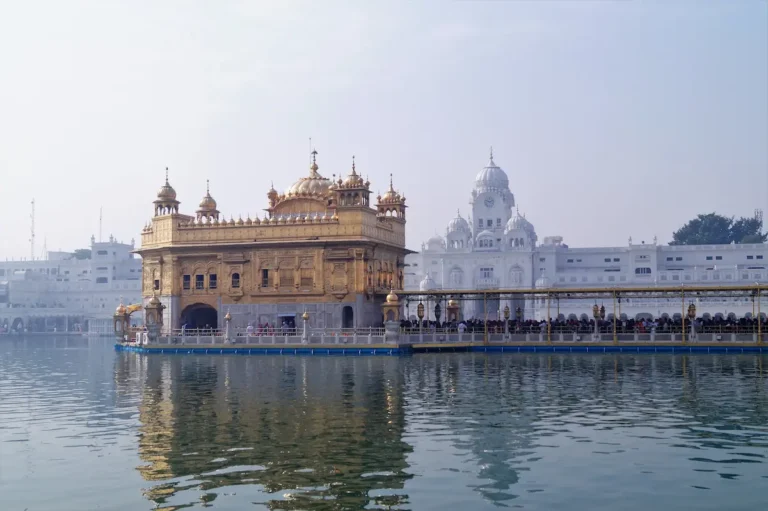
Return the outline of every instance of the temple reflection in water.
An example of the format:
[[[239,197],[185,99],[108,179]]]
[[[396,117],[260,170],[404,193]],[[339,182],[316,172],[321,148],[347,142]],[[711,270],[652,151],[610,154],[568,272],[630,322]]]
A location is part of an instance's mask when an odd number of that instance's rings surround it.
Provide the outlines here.
[[[453,354],[404,357],[350,357],[146,356],[122,352],[117,359],[115,377],[118,399],[140,393],[138,450],[146,497],[164,510],[210,501],[237,492],[233,500],[256,503],[271,509],[423,509],[439,501],[476,509],[540,502],[544,508],[559,507],[562,493],[551,492],[552,484],[566,477],[575,484],[614,474],[598,472],[603,468],[619,466],[634,477],[644,477],[633,449],[641,449],[643,462],[661,472],[675,459],[677,478],[699,477],[699,470],[709,470],[722,451],[735,449],[746,460],[723,475],[747,474],[745,462],[755,463],[762,446],[768,447],[768,381],[765,377],[764,357],[713,355],[686,356],[534,354],[509,355]],[[600,465],[594,456],[611,456],[615,465]],[[584,459],[592,459],[589,471],[584,472]]]
[[[140,424],[139,455],[143,463],[138,469],[145,480],[158,483],[146,489],[146,496],[159,505],[169,505],[177,491],[197,486],[209,500],[217,495],[205,490],[243,484],[262,486],[269,508],[304,509],[315,499],[332,500],[341,508],[362,508],[370,503],[395,504],[403,497],[392,492],[403,487],[408,478],[406,456],[411,448],[402,440],[404,421],[401,374],[395,358],[344,359],[340,358],[311,359],[231,357],[147,357],[127,355],[118,359],[116,382],[138,379],[143,389],[139,415]],[[377,497],[368,496],[374,490],[387,490]]]

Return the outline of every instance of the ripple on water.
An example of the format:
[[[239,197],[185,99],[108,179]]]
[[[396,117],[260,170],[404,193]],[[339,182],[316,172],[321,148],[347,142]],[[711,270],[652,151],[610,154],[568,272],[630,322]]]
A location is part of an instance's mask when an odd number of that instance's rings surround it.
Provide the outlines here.
[[[2,492],[11,509],[46,509],[46,502],[77,502],[77,508],[151,509],[210,508],[331,509],[494,509],[500,507],[559,509],[609,508],[621,499],[622,509],[760,509],[768,452],[768,399],[760,358],[747,356],[686,356],[682,374],[683,356],[544,355],[540,354],[500,355],[465,354],[356,358],[145,356],[112,352],[111,347],[85,343],[66,350],[47,345],[35,349],[0,340],[0,440],[4,444],[0,470],[15,479]],[[85,486],[103,491],[82,492]]]

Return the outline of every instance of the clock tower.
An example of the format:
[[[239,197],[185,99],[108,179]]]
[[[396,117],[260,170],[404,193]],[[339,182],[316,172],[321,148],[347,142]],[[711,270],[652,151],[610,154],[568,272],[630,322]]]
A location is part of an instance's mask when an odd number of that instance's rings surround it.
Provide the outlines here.
[[[482,232],[489,231],[501,237],[507,221],[511,218],[514,205],[514,197],[509,188],[509,181],[506,173],[494,163],[493,150],[491,149],[488,164],[480,170],[475,179],[475,183],[470,203],[473,211],[472,232],[475,237]]]

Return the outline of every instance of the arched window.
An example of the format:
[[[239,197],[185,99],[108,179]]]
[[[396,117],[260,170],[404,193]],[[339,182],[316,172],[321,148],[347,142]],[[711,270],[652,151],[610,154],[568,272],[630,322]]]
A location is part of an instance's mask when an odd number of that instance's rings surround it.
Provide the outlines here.
[[[523,281],[523,270],[518,265],[510,269],[510,284],[516,286],[522,285]]]
[[[231,287],[234,288],[240,288],[240,274],[238,273],[233,273],[231,277]]]
[[[457,287],[463,285],[463,272],[459,267],[454,267],[450,272],[449,276],[449,280],[452,286],[456,286]]]

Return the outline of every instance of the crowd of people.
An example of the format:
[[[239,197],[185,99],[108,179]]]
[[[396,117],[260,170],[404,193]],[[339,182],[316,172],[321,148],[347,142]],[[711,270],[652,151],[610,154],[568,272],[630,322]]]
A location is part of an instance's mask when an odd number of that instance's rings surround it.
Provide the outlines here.
[[[595,319],[575,318],[566,319],[562,318],[552,319],[549,328],[546,320],[523,320],[509,319],[507,331],[511,333],[542,333],[548,331],[559,333],[582,333],[586,334],[595,332]],[[750,333],[758,331],[758,321],[756,317],[717,316],[696,317],[693,324],[696,331],[702,333]],[[615,327],[618,333],[672,333],[682,331],[683,321],[680,317],[670,317],[665,315],[658,318],[624,318],[616,320]],[[421,331],[447,330],[461,333],[486,332],[486,320],[471,318],[458,322],[441,322],[422,320]],[[488,333],[505,333],[505,320],[487,320],[487,329]],[[600,333],[613,333],[614,321],[610,319],[598,319],[597,328]],[[409,333],[414,333],[420,330],[418,320],[403,320],[400,325],[402,330]],[[765,330],[768,326],[768,322],[763,315],[761,328]],[[690,329],[690,318],[684,318],[685,329]]]

